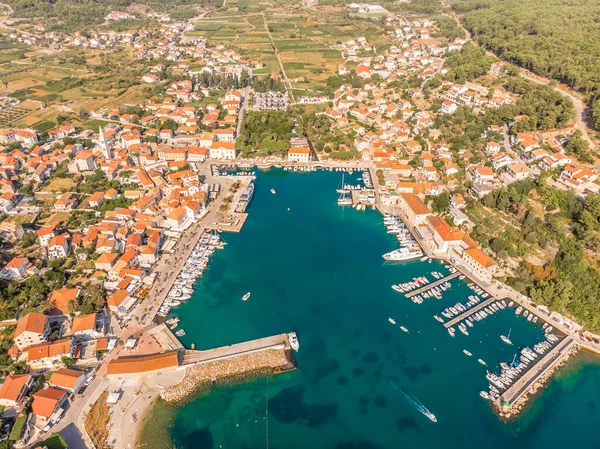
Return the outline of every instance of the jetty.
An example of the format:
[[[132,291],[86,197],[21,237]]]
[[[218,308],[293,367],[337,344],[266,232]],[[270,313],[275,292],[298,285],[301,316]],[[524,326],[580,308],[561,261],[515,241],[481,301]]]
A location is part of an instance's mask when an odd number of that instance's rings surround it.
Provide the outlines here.
[[[511,407],[525,395],[535,383],[548,373],[564,358],[570,355],[576,343],[572,337],[567,336],[550,351],[538,360],[536,364],[526,371],[524,375],[515,382],[494,402],[494,406],[500,411],[506,411],[506,407]]]
[[[152,328],[148,332],[161,346],[164,350],[169,351],[180,351],[184,350],[184,347],[179,340],[167,326],[164,322]]]
[[[454,325],[467,318],[471,315],[499,300],[495,298],[488,298],[488,299],[467,310],[444,324],[446,328],[452,327]]]
[[[454,278],[462,274],[458,271],[455,272],[441,279],[439,279],[422,287],[418,289],[405,294],[405,298],[410,298],[421,293],[425,292]]]
[[[287,333],[277,335],[225,346],[207,350],[186,350],[183,357],[183,365],[199,364],[216,361],[268,350],[290,350],[289,337]]]

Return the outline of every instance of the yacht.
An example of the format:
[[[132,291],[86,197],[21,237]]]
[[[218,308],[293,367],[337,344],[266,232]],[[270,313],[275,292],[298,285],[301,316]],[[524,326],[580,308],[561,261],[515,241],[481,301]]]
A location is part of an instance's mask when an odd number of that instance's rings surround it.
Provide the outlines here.
[[[255,188],[253,183],[250,183],[243,191],[241,195],[237,206],[235,210],[236,212],[241,213],[245,212],[251,200],[252,200]]]
[[[478,359],[478,362],[483,365],[485,366],[487,365],[486,362],[481,359]]]
[[[273,188],[269,191],[273,194],[276,194],[276,190]]]
[[[296,351],[300,350],[299,349],[299,341],[295,332],[292,332],[288,334],[288,338],[290,346]]]
[[[178,337],[182,337],[186,335],[186,334],[185,330],[181,329],[174,334]]]
[[[472,356],[472,353],[465,349],[464,348],[463,353],[468,356]]]
[[[434,318],[438,321],[442,323],[444,322],[444,320],[436,314],[435,316],[434,314]]]
[[[244,294],[242,298],[243,301],[247,301],[251,295],[251,293],[249,292],[245,294]]]
[[[390,323],[395,325],[396,323],[396,322],[393,318],[389,317],[388,320]]]
[[[428,411],[428,412],[424,414],[432,421],[435,422],[437,422],[437,420],[436,416],[432,413]]]
[[[415,247],[409,248],[403,247],[385,254],[382,257],[387,261],[402,261],[411,260],[419,258],[423,256],[423,252],[419,248]]]
[[[337,201],[338,206],[339,205],[352,205],[353,201],[352,202],[352,197],[347,197],[348,192],[350,191],[346,189],[346,187],[344,183],[344,173],[342,176],[341,188],[336,191],[341,194],[340,195]]]
[[[400,326],[400,329],[405,332],[407,333],[409,332],[407,328],[403,326]]]
[[[511,345],[512,345],[512,343],[510,339],[510,334],[512,330],[513,329],[510,329],[508,335],[509,336],[500,335],[501,340],[505,343]]]
[[[489,399],[490,398],[489,394],[485,391],[481,390],[483,391],[480,391],[480,396],[485,399]]]

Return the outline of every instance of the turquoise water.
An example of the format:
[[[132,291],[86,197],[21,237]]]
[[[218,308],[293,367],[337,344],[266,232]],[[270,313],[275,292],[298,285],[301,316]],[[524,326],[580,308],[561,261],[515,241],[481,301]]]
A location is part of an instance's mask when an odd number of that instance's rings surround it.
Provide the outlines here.
[[[178,448],[305,448],[358,449],[397,448],[552,448],[572,444],[580,448],[599,448],[594,426],[600,421],[600,367],[594,360],[581,358],[555,379],[527,413],[513,423],[504,424],[492,413],[490,404],[477,395],[486,385],[485,368],[476,361],[482,357],[492,369],[501,361],[511,362],[515,349],[502,343],[498,335],[512,329],[511,338],[515,345],[531,345],[542,338],[542,330],[506,309],[475,325],[468,338],[458,332],[454,340],[431,315],[460,300],[464,302],[472,290],[456,278],[442,300],[431,299],[418,306],[392,290],[390,286],[433,271],[448,272],[437,263],[384,264],[381,255],[397,247],[394,237],[387,234],[380,214],[375,211],[360,212],[336,206],[339,172],[293,173],[273,170],[258,173],[255,196],[248,210],[250,216],[240,235],[223,234],[228,246],[214,256],[192,299],[176,310],[187,333],[182,343],[204,349],[295,330],[299,335],[298,370],[238,386],[218,388],[209,395],[195,399],[177,411],[171,431],[173,442]],[[417,398],[439,418],[437,424],[424,417],[398,393],[398,387]],[[410,330],[408,334],[387,322],[390,316]],[[245,303],[240,297],[249,290],[252,297]],[[461,350],[468,349],[474,357],[466,357]]]

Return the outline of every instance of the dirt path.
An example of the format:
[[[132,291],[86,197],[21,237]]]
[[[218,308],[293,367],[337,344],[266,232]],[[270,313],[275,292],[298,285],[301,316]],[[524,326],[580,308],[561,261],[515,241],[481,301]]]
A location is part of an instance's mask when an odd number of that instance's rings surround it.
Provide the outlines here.
[[[280,58],[279,51],[269,29],[265,14],[262,13],[265,29],[268,35],[272,45],[281,71],[283,75],[286,87],[292,104],[295,104],[295,100],[291,84],[288,78],[286,73],[282,62]]]

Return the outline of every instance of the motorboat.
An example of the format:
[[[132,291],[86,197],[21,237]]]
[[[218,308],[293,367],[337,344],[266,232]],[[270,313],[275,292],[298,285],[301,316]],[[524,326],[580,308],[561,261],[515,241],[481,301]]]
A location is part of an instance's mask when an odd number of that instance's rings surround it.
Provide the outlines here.
[[[247,301],[250,298],[251,294],[249,291],[248,293],[244,294],[242,298],[243,301]]]
[[[389,317],[388,320],[390,323],[395,325],[396,323],[396,322],[393,318]]]
[[[405,332],[407,333],[409,332],[407,328],[403,326],[400,326],[400,329]]]
[[[512,345],[512,341],[510,339],[510,334],[512,330],[513,329],[510,329],[508,335],[509,336],[500,335],[500,337],[503,342],[507,344]]]
[[[464,348],[463,353],[468,356],[472,356],[472,353],[465,349]]]
[[[178,337],[182,337],[186,335],[186,334],[185,330],[181,329],[174,334]]]
[[[288,337],[289,343],[291,347],[294,351],[298,351],[299,349],[299,341],[295,332],[292,332],[288,334]]]

